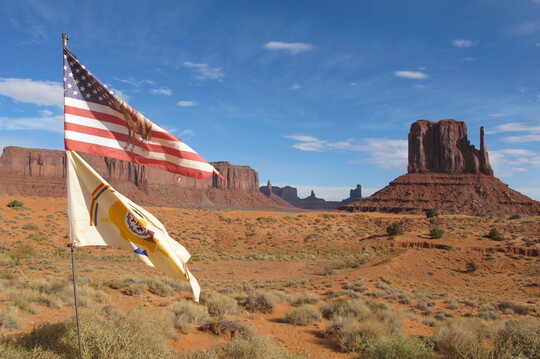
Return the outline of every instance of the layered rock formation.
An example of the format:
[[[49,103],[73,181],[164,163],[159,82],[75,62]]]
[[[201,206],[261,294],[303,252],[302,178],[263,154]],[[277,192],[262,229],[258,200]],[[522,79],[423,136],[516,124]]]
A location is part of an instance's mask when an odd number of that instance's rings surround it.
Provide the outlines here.
[[[434,122],[422,120],[412,123],[409,135],[409,154],[408,173],[397,178],[386,187],[370,196],[338,208],[350,211],[379,211],[419,213],[437,207],[441,213],[450,213],[476,215],[501,215],[513,213],[528,214],[540,214],[540,203],[510,188],[494,176],[489,161],[487,149],[485,144],[483,127],[480,131],[480,150],[475,149],[467,138],[467,128],[464,122],[449,120]]]
[[[361,186],[357,185],[356,189],[351,189],[349,198],[339,201],[327,201],[317,197],[312,189],[310,196],[302,199],[298,197],[297,188],[289,186],[280,187],[274,186],[268,180],[267,186],[260,186],[260,191],[268,197],[271,198],[275,198],[272,196],[277,196],[288,203],[299,208],[313,210],[333,210],[340,206],[351,203],[355,200],[362,197]]]
[[[195,206],[212,207],[260,208],[271,209],[290,207],[285,201],[279,203],[269,199],[259,192],[258,173],[249,167],[232,165],[228,162],[215,162],[211,164],[227,179],[223,181],[215,175],[204,181],[183,177],[167,172],[119,160],[88,154],[80,154],[86,161],[116,189],[134,201],[143,205],[181,207]],[[6,147],[0,159],[0,195],[13,195],[47,197],[66,197],[66,157],[63,151]]]

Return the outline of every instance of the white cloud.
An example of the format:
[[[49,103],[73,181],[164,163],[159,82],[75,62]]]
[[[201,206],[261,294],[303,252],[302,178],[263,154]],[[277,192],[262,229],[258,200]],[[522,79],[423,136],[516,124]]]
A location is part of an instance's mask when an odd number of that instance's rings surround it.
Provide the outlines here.
[[[358,85],[358,83],[356,82],[351,82],[350,81],[349,86],[353,86],[353,87]]]
[[[0,78],[0,95],[10,97],[15,101],[34,104],[42,106],[57,106],[63,108],[63,88],[61,83],[50,81],[35,81],[31,79],[7,78]]]
[[[312,50],[315,46],[305,43],[298,42],[294,43],[290,43],[278,41],[271,41],[266,43],[263,47],[268,50],[281,50],[288,51],[290,54],[295,55],[301,52],[306,51]]]
[[[530,135],[525,135],[509,136],[504,138],[504,141],[513,143],[530,142],[539,142],[540,140],[540,134],[528,134]]]
[[[291,86],[290,90],[296,90],[301,88],[301,87],[298,83],[295,83]]]
[[[201,80],[214,80],[223,81],[224,75],[221,68],[215,67],[211,67],[207,64],[203,63],[183,62],[184,66],[193,69],[196,73],[195,78]]]
[[[453,46],[460,48],[468,48],[474,46],[474,42],[472,40],[462,39],[453,39],[452,42]]]
[[[197,101],[195,101],[189,100],[191,101],[178,101],[177,104],[178,106],[185,107],[191,107],[196,106],[198,105]]]
[[[398,71],[394,72],[395,75],[396,76],[409,79],[415,79],[422,80],[428,78],[428,74],[427,76],[425,73],[417,71]]]
[[[365,145],[360,146],[358,150],[364,151],[369,153],[370,157],[369,161],[379,167],[389,170],[406,170],[408,162],[408,140],[395,140],[384,138],[364,138]]]
[[[511,31],[511,33],[515,36],[519,37],[526,36],[532,34],[536,32],[540,29],[540,21],[526,21],[514,27]]]
[[[172,94],[172,90],[168,88],[160,88],[156,89],[151,89],[150,92],[151,93],[153,94],[164,95],[170,96]]]
[[[138,80],[131,77],[126,79],[122,79],[114,78],[117,80],[121,82],[129,84],[137,88],[143,87],[141,86],[144,84],[155,85],[155,82],[151,80]]]
[[[363,139],[363,144],[354,144],[352,139],[348,139],[344,141],[332,142],[320,139],[316,137],[304,135],[290,135],[284,137],[300,142],[293,145],[292,147],[302,151],[315,152],[326,152],[336,150],[360,152],[367,152],[370,156],[368,162],[372,163],[379,167],[390,170],[402,170],[406,169],[408,158],[408,140],[395,140],[384,138],[369,138]]]
[[[60,133],[63,133],[64,129],[63,120],[64,122],[63,115],[53,116],[33,118],[12,118],[0,117],[0,130],[42,130]]]
[[[490,151],[489,156],[491,164],[495,167],[498,167],[505,176],[508,176],[507,172],[511,171],[514,172],[521,172],[528,171],[528,167],[540,167],[540,153],[535,152],[523,149],[504,149],[502,150],[496,150]],[[521,170],[516,170],[517,167]]]
[[[47,117],[52,115],[53,113],[54,112],[45,109],[44,110],[40,110],[39,112],[43,117]]]
[[[463,62],[464,61],[470,62],[475,61],[475,58],[471,57],[467,57],[463,58]]]
[[[130,98],[131,97],[124,93],[124,91],[115,89],[113,88],[109,85],[107,85],[108,87],[113,93],[114,94],[119,97],[126,102],[128,102]]]

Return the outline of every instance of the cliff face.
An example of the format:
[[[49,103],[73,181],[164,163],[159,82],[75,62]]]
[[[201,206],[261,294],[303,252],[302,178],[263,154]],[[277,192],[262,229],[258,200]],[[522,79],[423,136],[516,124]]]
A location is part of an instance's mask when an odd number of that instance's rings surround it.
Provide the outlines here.
[[[93,155],[80,153],[82,157],[115,188],[136,202],[146,205],[179,206],[228,206],[246,208],[277,208],[282,206],[270,200],[259,192],[258,173],[248,166],[236,166],[226,162],[216,162],[211,164],[228,180],[224,182],[215,175],[204,181],[183,177],[167,172],[119,160]],[[6,147],[0,159],[0,193],[4,195],[14,195],[48,197],[66,197],[66,157],[63,151]]]
[[[493,177],[493,172],[490,165],[487,151],[484,140],[484,132],[482,127],[480,133],[480,151],[471,144],[467,137],[467,127],[465,123],[452,120],[444,120],[437,122],[432,122],[425,120],[419,120],[412,124],[408,137],[409,151],[408,173],[448,173],[452,174],[461,173],[484,174]]]
[[[349,198],[339,201],[327,201],[316,196],[313,190],[309,196],[303,199],[298,197],[297,188],[289,186],[280,187],[274,186],[268,180],[267,186],[260,186],[260,192],[270,198],[275,198],[276,196],[280,198],[293,206],[304,209],[315,210],[334,210],[339,206],[351,203],[357,198],[361,198],[362,194],[360,184],[355,189],[351,189]]]
[[[501,215],[514,213],[529,214],[540,214],[540,203],[512,189],[493,176],[485,144],[483,127],[480,132],[480,150],[475,149],[467,138],[467,128],[464,122],[449,120],[434,122],[421,120],[412,124],[409,136],[409,155],[408,174],[398,177],[387,186],[369,197],[360,199],[348,205],[340,206],[339,209],[351,211],[379,211],[420,213],[426,210],[436,208],[443,214],[451,213],[475,215]]]

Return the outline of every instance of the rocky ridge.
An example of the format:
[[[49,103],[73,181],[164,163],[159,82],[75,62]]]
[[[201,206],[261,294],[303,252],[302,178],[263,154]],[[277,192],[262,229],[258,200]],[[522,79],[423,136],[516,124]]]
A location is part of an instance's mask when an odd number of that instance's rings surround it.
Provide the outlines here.
[[[278,197],[295,207],[310,210],[334,210],[339,206],[345,205],[353,202],[357,199],[362,197],[361,185],[357,185],[356,189],[351,189],[349,198],[339,201],[327,201],[317,197],[312,189],[310,196],[303,198],[299,198],[296,187],[286,186],[282,187],[274,186],[268,181],[267,186],[260,186],[260,191],[265,195],[270,198]]]
[[[421,120],[412,124],[409,136],[408,173],[397,178],[384,188],[369,197],[360,199],[348,205],[340,206],[339,209],[350,211],[378,211],[420,213],[429,209],[438,208],[440,213],[449,214],[488,215],[502,215],[515,213],[524,214],[540,214],[540,203],[510,188],[494,176],[489,161],[483,128],[480,131],[480,150],[476,149],[468,140],[466,123],[453,120],[444,120],[437,122]]]
[[[179,207],[213,207],[258,208],[269,209],[292,208],[287,202],[271,200],[259,192],[258,172],[247,166],[237,166],[224,161],[211,163],[227,180],[223,181],[215,175],[204,181],[183,177],[164,171],[110,158],[80,153],[83,158],[116,189],[140,205]],[[66,157],[63,151],[24,148],[11,146],[5,148],[0,159],[0,194],[59,198],[66,197]]]

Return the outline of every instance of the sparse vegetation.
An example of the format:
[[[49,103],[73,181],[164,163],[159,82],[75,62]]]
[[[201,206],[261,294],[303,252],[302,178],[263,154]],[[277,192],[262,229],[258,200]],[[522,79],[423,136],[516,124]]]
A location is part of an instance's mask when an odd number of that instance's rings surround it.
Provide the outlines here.
[[[174,327],[185,333],[192,331],[195,325],[200,325],[205,323],[209,317],[208,310],[206,306],[190,301],[183,301],[175,303],[170,309],[173,314],[173,323]]]
[[[431,228],[430,233],[431,240],[432,239],[439,239],[443,237],[444,233],[444,232],[442,229],[434,227],[435,228]]]
[[[503,241],[504,239],[504,238],[501,232],[496,228],[492,228],[486,237],[496,241]]]
[[[285,316],[284,320],[288,323],[301,326],[305,326],[322,319],[319,309],[314,306],[310,304],[303,304],[290,310]]]
[[[7,207],[12,208],[20,208],[24,206],[23,202],[16,200],[11,200],[7,205]]]
[[[276,301],[275,297],[271,293],[260,291],[254,291],[249,293],[244,305],[245,305],[246,309],[253,312],[258,311],[264,313],[268,313],[273,312],[275,307]]]
[[[437,208],[432,208],[434,209],[430,209],[426,210],[426,217],[428,218],[432,218],[440,216]]]
[[[404,228],[404,222],[394,222],[386,228],[386,231],[389,236],[395,236],[403,234],[405,229]]]
[[[477,271],[479,267],[479,264],[473,261],[468,261],[466,265],[466,270],[469,274],[470,273]]]

